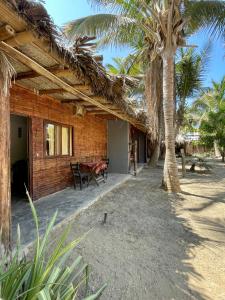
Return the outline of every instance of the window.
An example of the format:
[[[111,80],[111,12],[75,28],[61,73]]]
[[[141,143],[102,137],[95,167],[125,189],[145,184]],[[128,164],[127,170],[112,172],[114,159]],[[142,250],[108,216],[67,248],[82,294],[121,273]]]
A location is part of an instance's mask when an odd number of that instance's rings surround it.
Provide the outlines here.
[[[45,152],[46,156],[50,157],[51,156],[72,156],[72,127],[51,123],[46,122],[45,125]]]

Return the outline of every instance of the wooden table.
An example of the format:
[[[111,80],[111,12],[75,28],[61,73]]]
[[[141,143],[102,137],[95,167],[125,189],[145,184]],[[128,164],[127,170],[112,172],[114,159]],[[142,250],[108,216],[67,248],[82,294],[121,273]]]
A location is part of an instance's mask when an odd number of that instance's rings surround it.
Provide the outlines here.
[[[99,161],[97,162],[92,162],[82,163],[80,164],[80,168],[85,171],[88,171],[91,175],[88,184],[93,180],[99,187],[99,183],[104,182],[105,182],[104,175],[103,177],[102,171],[106,169],[107,169],[107,164],[103,161]]]

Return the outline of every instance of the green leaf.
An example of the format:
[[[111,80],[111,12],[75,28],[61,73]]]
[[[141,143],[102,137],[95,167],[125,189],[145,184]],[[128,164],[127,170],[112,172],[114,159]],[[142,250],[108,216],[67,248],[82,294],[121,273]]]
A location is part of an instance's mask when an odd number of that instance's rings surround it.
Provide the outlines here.
[[[101,288],[94,294],[85,298],[84,300],[95,300],[99,298],[102,294],[102,293],[107,286],[107,284],[106,284]]]

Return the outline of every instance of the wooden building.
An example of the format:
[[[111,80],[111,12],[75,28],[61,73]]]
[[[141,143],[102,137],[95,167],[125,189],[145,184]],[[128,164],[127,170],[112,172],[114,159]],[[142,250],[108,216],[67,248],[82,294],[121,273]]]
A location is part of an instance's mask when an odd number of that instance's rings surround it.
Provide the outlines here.
[[[0,0],[0,54],[12,65],[16,72],[15,79],[12,77],[12,85],[8,93],[2,92],[8,82],[1,62],[0,69],[1,92],[0,101],[0,148],[0,226],[3,233],[2,240],[6,245],[10,235],[10,216],[11,190],[18,188],[18,182],[25,182],[33,199],[34,200],[70,186],[72,181],[70,167],[70,161],[85,161],[96,160],[109,156],[109,141],[108,122],[123,122],[141,132],[145,132],[145,125],[143,120],[139,119],[133,108],[126,100],[124,96],[125,87],[133,82],[123,77],[112,77],[107,74],[101,64],[100,57],[95,57],[87,50],[89,38],[85,37],[78,39],[70,49],[66,49],[62,46],[64,42],[48,14],[41,4],[23,0],[13,1]]]

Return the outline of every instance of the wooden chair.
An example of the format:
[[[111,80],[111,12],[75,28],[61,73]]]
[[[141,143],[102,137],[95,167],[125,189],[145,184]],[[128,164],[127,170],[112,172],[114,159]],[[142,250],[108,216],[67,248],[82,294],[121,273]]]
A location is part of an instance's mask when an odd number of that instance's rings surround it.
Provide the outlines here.
[[[108,158],[101,160],[104,161],[106,163],[107,167],[106,169],[102,171],[102,174],[105,179],[109,178],[108,177],[108,174],[109,160]]]
[[[80,169],[80,164],[78,163],[70,163],[71,169],[73,175],[74,183],[74,189],[76,189],[76,179],[78,178],[80,185],[80,190],[82,190],[83,186],[83,182],[87,181],[87,186],[88,186],[90,175],[90,173],[84,172],[83,173]]]

